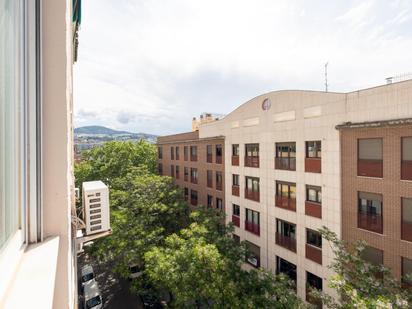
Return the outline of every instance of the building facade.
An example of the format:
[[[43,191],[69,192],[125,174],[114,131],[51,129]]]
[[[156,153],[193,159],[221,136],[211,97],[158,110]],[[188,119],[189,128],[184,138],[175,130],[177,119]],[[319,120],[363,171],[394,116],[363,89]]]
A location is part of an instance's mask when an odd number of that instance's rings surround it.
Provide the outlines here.
[[[223,210],[225,203],[225,181],[224,166],[225,162],[224,149],[224,139],[220,136],[199,139],[199,131],[194,131],[186,133],[160,137],[157,142],[158,150],[158,164],[159,174],[173,177],[176,184],[183,189],[185,198],[191,206],[201,205]]]
[[[385,254],[383,260],[397,275],[410,269],[410,243],[401,238],[401,225],[405,235],[409,233],[411,219],[409,199],[412,193],[412,184],[409,180],[400,178],[400,173],[410,174],[409,138],[412,134],[410,124],[392,128],[393,132],[370,132],[372,137],[383,136],[389,141],[385,143],[384,184],[374,185],[383,180],[357,174],[357,136],[368,136],[368,131],[347,130],[342,128],[349,123],[398,120],[412,117],[412,80],[348,93],[337,93],[310,91],[276,91],[261,95],[245,103],[222,119],[210,123],[200,124],[198,133],[200,140],[224,136],[225,209],[227,220],[235,225],[234,237],[246,241],[253,255],[248,261],[250,267],[264,267],[276,273],[285,273],[295,281],[298,295],[307,300],[307,287],[311,286],[333,294],[327,284],[332,272],[328,267],[334,258],[332,251],[316,231],[324,225],[345,240],[365,239],[377,248],[384,251],[396,247],[391,253]],[[386,203],[383,213],[396,219],[384,218],[384,236],[376,232],[359,229],[357,213],[359,196],[358,191],[382,194],[397,202]],[[377,147],[372,143],[366,145],[367,155]],[[387,243],[396,239],[386,250],[383,239],[386,235]],[[374,164],[363,166],[366,171],[375,170]],[[395,157],[397,163],[391,163]],[[396,185],[396,190],[389,192]]]
[[[72,217],[74,209],[72,99],[72,72],[79,19],[80,1],[58,1],[50,0],[36,1],[0,0],[0,99],[0,308],[77,308],[75,232],[72,225]]]

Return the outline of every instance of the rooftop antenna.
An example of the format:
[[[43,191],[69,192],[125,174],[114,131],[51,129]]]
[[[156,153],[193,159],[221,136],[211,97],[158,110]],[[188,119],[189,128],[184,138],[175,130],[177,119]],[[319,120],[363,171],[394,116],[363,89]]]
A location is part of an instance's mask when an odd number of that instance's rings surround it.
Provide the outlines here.
[[[328,66],[328,62],[326,62],[325,67],[325,91],[328,92],[328,75],[327,70]]]

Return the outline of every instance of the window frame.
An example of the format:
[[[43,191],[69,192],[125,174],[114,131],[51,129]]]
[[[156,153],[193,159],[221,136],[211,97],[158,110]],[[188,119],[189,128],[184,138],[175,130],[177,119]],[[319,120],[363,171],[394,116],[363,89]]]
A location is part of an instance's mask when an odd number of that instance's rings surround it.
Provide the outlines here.
[[[317,186],[307,185],[306,186],[306,201],[313,203],[317,203],[321,205],[322,203],[322,188]],[[309,198],[309,190],[315,190],[316,194],[316,200],[313,200]]]

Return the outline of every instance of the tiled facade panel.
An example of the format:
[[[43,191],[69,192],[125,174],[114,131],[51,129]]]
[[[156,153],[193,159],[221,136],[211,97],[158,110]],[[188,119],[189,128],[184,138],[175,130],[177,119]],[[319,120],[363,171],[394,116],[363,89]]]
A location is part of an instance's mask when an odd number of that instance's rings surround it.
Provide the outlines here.
[[[225,201],[224,184],[225,180],[224,167],[224,138],[198,139],[197,131],[183,134],[168,136],[164,136],[159,139],[157,146],[162,148],[163,155],[162,159],[158,159],[158,163],[162,163],[163,175],[167,176],[171,176],[171,164],[175,168],[179,165],[179,179],[175,178],[175,182],[182,190],[189,188],[189,204],[190,202],[190,192],[192,189],[198,191],[198,205],[207,205],[207,195],[213,196],[213,207],[216,207],[216,198],[221,198],[224,206]],[[221,164],[216,164],[216,145],[222,145],[222,150],[223,156]],[[197,184],[191,183],[190,168],[197,168],[198,176]],[[222,172],[222,190],[216,190],[216,172]],[[207,163],[207,158],[206,149],[207,145],[212,145],[213,163]],[[190,146],[197,146],[197,161],[191,161],[190,156]],[[213,188],[209,188],[207,185],[207,169],[212,171]],[[189,174],[187,182],[184,179],[184,168],[189,167]],[[184,149],[186,145],[188,148],[188,157],[185,162]],[[179,160],[176,160],[176,147],[179,147]],[[173,147],[174,153],[174,160],[171,159],[171,147]]]
[[[341,156],[342,178],[342,236],[345,241],[352,241],[363,238],[371,246],[384,251],[384,264],[392,269],[395,276],[400,278],[401,272],[401,256],[412,259],[412,242],[401,240],[401,197],[407,197],[412,198],[412,182],[401,180],[401,136],[412,136],[412,126],[399,126],[395,127],[365,128],[361,129],[341,129]],[[358,142],[359,138],[383,138],[383,178],[377,178],[357,176]],[[382,194],[383,198],[383,235],[357,228],[358,202],[358,191]]]

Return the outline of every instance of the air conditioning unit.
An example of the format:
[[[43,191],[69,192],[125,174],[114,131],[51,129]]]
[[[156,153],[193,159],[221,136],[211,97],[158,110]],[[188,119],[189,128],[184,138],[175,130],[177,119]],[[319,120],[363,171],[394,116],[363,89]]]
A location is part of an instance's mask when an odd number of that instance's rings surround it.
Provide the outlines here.
[[[86,235],[96,234],[97,233],[106,232],[110,230],[110,220],[109,197],[109,191],[107,186],[101,181],[92,181],[88,182],[83,182],[82,186],[83,192],[84,219],[86,227]]]

